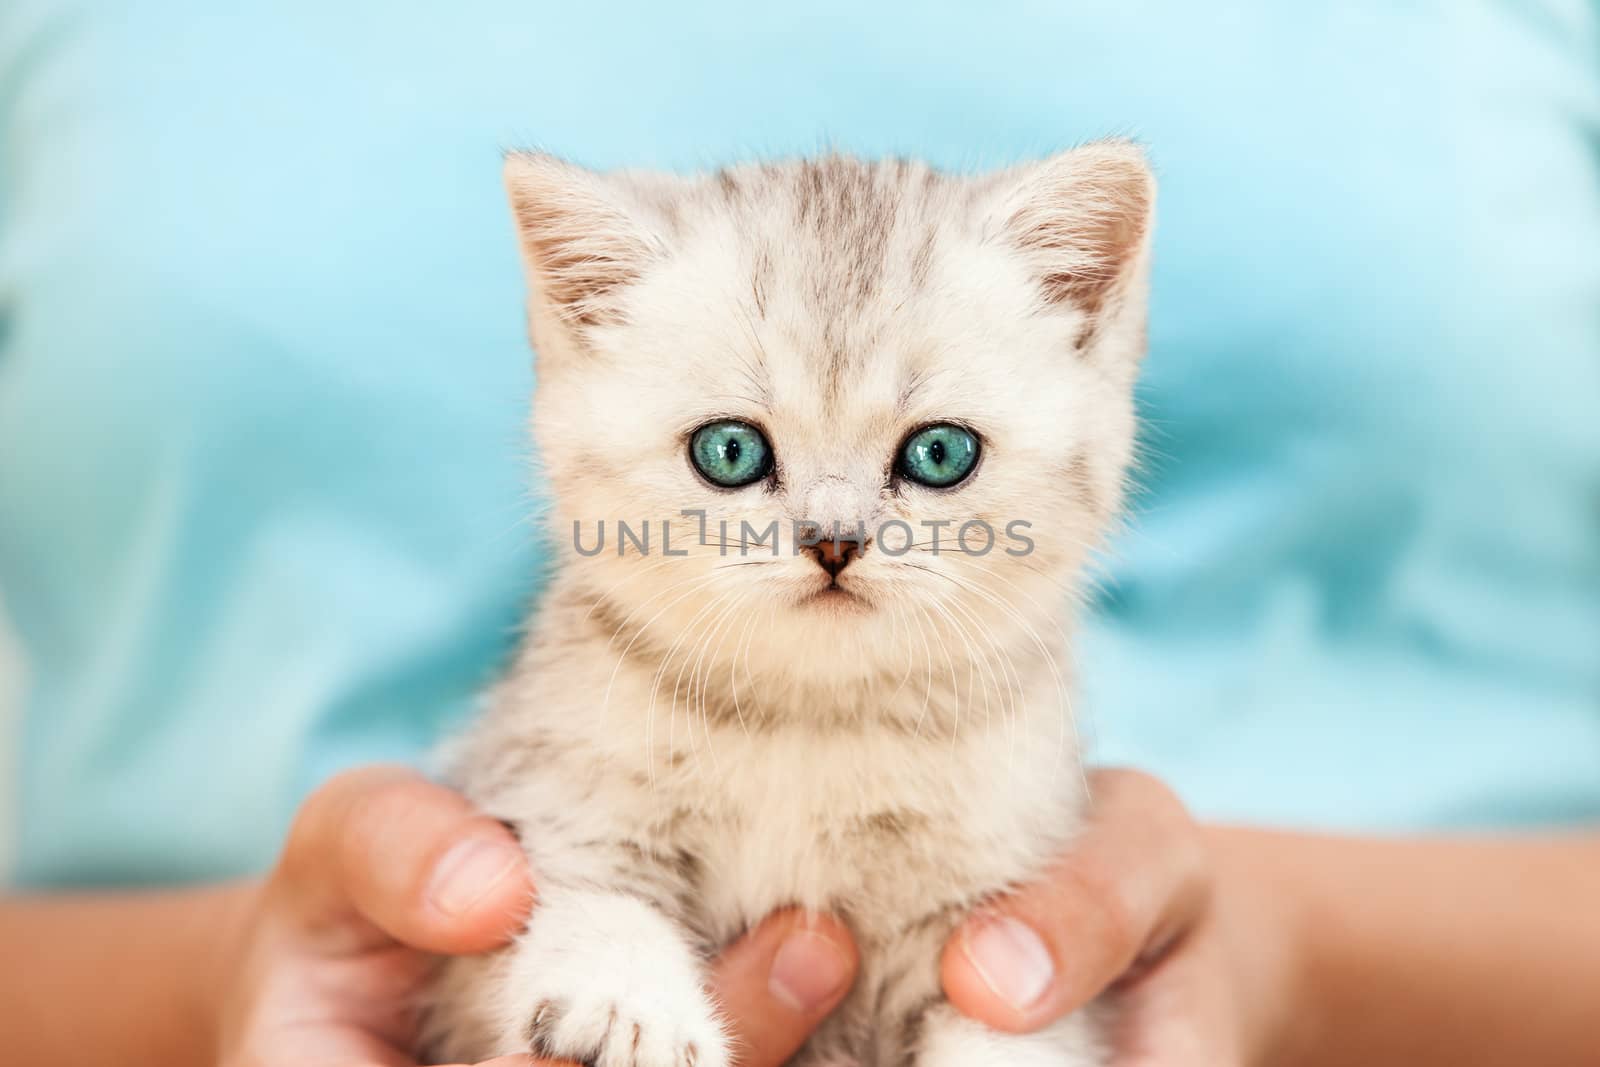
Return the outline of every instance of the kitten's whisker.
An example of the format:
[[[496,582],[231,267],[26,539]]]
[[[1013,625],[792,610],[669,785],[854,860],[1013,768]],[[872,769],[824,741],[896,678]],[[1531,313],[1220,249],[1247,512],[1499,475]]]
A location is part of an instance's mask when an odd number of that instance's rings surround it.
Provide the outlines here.
[[[748,589],[737,595],[711,622],[711,629],[701,642],[690,673],[689,700],[692,708],[698,694],[699,718],[711,757],[714,770],[719,766],[710,727],[707,699],[709,680],[709,670],[705,677],[701,677],[701,664],[707,652],[712,650],[712,639],[717,639],[717,649],[721,647],[720,635],[727,621],[743,604],[754,591]]]
[[[902,675],[896,687],[885,702],[885,709],[892,713],[892,709],[910,676],[913,665],[908,657],[906,670]],[[892,603],[894,611],[892,622],[895,628],[893,632],[894,636],[891,640],[890,647],[899,647],[900,630],[904,613],[903,605],[897,601]],[[909,630],[904,636],[909,644]]]
[[[736,645],[734,654],[729,666],[729,688],[736,717],[742,730],[746,737],[750,736],[749,728],[743,714],[739,692],[738,679],[739,664],[742,656],[747,657],[749,649],[749,638],[754,632],[754,615],[747,616],[741,636],[740,644]],[[773,601],[769,598],[769,613]],[[744,661],[748,669],[748,659]]]
[[[1029,570],[1043,578],[1058,589],[1064,596],[1074,601],[1082,600],[1080,591],[1071,584],[1056,577],[1032,560],[1022,557],[1010,557],[1009,562]],[[960,551],[933,551],[927,547],[913,546],[916,551],[941,559],[952,559],[978,566],[977,560]],[[1083,551],[1086,566],[1093,566],[1095,559],[1096,546],[1091,542],[1073,540],[1069,545]],[[999,567],[990,567],[984,573],[998,574]]]
[[[772,557],[773,545],[760,541],[753,541],[737,537],[730,539],[719,535],[719,540],[701,540],[692,543],[694,548],[738,549],[753,550],[758,550],[772,558],[782,557]],[[687,558],[674,555],[674,558]]]
[[[618,624],[617,631],[607,643],[606,652],[610,650],[616,639],[626,628],[628,623],[639,611],[659,597],[685,584],[694,583],[691,587],[663,605],[651,618],[639,626],[617,657],[617,661],[609,679],[602,710],[609,706],[609,699],[618,674],[635,644],[644,636],[658,619],[680,601],[695,594],[703,585],[710,584],[714,577],[710,575],[694,575],[671,585],[648,598],[635,608]]]
[[[668,647],[662,656],[648,686],[647,719],[653,719],[657,707],[662,679],[666,670],[671,664],[673,654],[689,631],[687,625]],[[676,751],[676,691],[669,707],[669,718],[667,748],[667,755],[669,766]],[[698,753],[693,744],[692,735],[690,741],[690,754],[695,759],[698,770]],[[698,618],[699,613],[705,610],[704,604],[693,618]],[[654,752],[647,752],[647,758],[653,758]],[[710,604],[717,602],[714,597]]]
[[[1080,724],[1072,705],[1069,686],[1058,670],[1056,660],[1057,655],[1071,656],[1072,643],[1065,629],[1056,617],[1048,613],[1022,589],[1007,581],[1009,585],[1039,609],[1040,615],[1054,630],[1060,642],[1053,649],[1047,648],[1030,621],[1022,612],[1002,598],[975,587],[970,590],[973,594],[997,607],[1025,632],[1050,670],[1057,695],[1059,714],[1057,718],[1058,765],[1065,759],[1069,729],[1075,750],[1082,752]],[[1019,674],[1018,683],[1020,689],[1021,683]]]
[[[1037,634],[1033,634],[1037,646],[1054,673],[1061,704],[1061,714],[1058,726],[1058,746],[1061,751],[1058,764],[1065,756],[1067,729],[1070,724],[1075,748],[1082,752],[1082,746],[1077,719],[1071,707],[1069,688],[1055,669],[1055,657],[1042,646]],[[1002,582],[1025,598],[1037,609],[1040,617],[1048,621],[1060,639],[1059,653],[1072,656],[1072,643],[1065,628],[1055,614],[1050,612],[1025,590],[1004,576],[992,570],[985,570],[984,574]],[[973,593],[987,598],[1012,614],[1013,619],[1024,626],[1028,625],[1026,618],[1011,605],[989,595],[986,591],[973,587]],[[971,567],[977,568],[977,561],[950,556]]]
[[[608,709],[618,675],[634,645],[665,612],[669,610],[678,602],[695,593],[704,585],[710,584],[713,579],[713,575],[695,575],[672,585],[649,598],[626,617],[619,627],[619,633],[633,615],[657,597],[687,582],[698,580],[695,584],[664,605],[648,621],[641,625],[618,656],[608,681],[602,704],[602,718]],[[652,699],[646,715],[644,738],[646,749],[646,761],[652,789],[655,785],[654,770],[654,689],[652,685]],[[672,753],[671,725],[669,721],[668,758]],[[615,636],[607,644],[608,652],[615,640]]]
[[[758,590],[749,590],[739,603],[734,618],[742,618],[742,625],[737,628],[738,638],[734,643],[732,655],[729,659],[729,692],[734,704],[735,716],[744,732],[748,735],[748,730],[744,722],[742,711],[739,706],[736,688],[736,671],[745,638],[750,633],[754,612],[745,610],[747,602],[757,594]],[[707,677],[708,681],[713,664],[708,663]]]
[[[670,561],[666,559],[658,559],[642,569],[633,572],[599,592],[593,595],[593,601],[589,609],[582,618],[581,622],[587,622],[602,603],[607,602],[615,592],[629,583],[646,576]]]
[[[1066,734],[1070,728],[1074,750],[1081,750],[1081,743],[1067,685],[1056,664],[1056,656],[1039,635],[1030,621],[1013,605],[973,584],[924,565],[911,564],[932,573],[939,574],[958,586],[983,599],[1007,613],[1037,648],[1055,681],[1061,712],[1059,719],[1061,732],[1058,743],[1060,747],[1058,761],[1065,758]],[[1063,643],[1069,646],[1063,630]]]
[[[913,737],[920,737],[922,725],[927,715],[931,701],[933,680],[932,649],[922,625],[926,613],[919,602],[913,606],[918,614],[914,617],[917,625],[919,638],[923,646],[926,662],[925,694],[913,733]]]
[[[1022,705],[1025,698],[1022,680],[1009,650],[996,640],[992,632],[969,606],[954,598],[949,603],[970,619],[993,651],[999,662],[1006,689],[1004,710],[1008,732],[1008,770],[1014,768],[1018,724],[1022,716]],[[994,678],[997,686],[1000,678]]]
[[[1049,609],[1018,584],[992,568],[983,568],[976,560],[955,556],[948,559],[979,571],[984,577],[991,577],[1003,583],[1030,602],[1038,610],[1040,618],[1049,620],[1064,641],[1068,641],[1068,635],[1056,616],[1058,612]]]
[[[968,661],[966,661],[966,685],[969,689],[973,688],[973,669],[981,664],[982,672],[989,676],[984,684],[984,734],[989,733],[992,710],[990,706],[990,689],[997,689],[997,679],[994,674],[994,670],[990,670],[989,657],[979,655],[979,650],[968,640]],[[985,637],[991,648],[994,648],[994,639],[983,632],[982,621],[957,600],[949,600],[949,606],[938,605],[944,613],[949,614],[950,608],[960,609],[973,623],[980,637]]]
[[[960,640],[967,653],[968,675],[968,695],[969,701],[976,688],[974,681],[973,668],[977,658],[977,651],[973,646],[971,637],[960,623],[938,599],[929,602],[950,624],[954,631],[954,636]],[[952,711],[953,723],[951,738],[952,754],[955,747],[963,709],[956,669],[946,642],[941,644],[949,669],[954,694]],[[989,713],[987,690],[985,696],[986,730]]]
[[[686,623],[663,657],[652,680],[650,688],[650,706],[652,711],[658,698],[662,681],[675,653],[690,636],[699,620],[719,605],[726,597],[733,596],[732,591],[718,594],[706,603],[700,606]],[[675,728],[678,687],[683,679],[681,666],[675,682],[669,713],[669,739],[668,748],[669,758],[675,750]],[[692,725],[689,733],[690,753],[699,769],[699,753],[694,741]]]
[[[650,595],[629,611],[617,625],[616,630],[607,646],[607,652],[611,649],[617,638],[627,629],[629,624],[636,616],[659,598],[687,584],[712,581],[713,576],[708,574],[694,573],[676,581]],[[661,615],[660,611],[636,631],[635,640]],[[675,598],[662,608],[663,612],[668,609],[685,595],[692,594],[699,585],[695,585],[687,593]],[[632,644],[631,640],[624,650],[624,657]]]

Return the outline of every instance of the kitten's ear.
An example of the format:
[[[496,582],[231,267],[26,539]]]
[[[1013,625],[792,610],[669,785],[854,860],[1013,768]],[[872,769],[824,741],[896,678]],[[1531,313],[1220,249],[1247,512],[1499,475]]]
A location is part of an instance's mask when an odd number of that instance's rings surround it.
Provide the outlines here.
[[[617,318],[616,291],[635,279],[659,250],[658,242],[632,213],[621,190],[598,174],[542,153],[514,152],[507,155],[503,173],[528,274],[535,322],[542,310],[574,332]]]
[[[1143,263],[1153,219],[1155,181],[1141,149],[1127,141],[1102,141],[1069,150],[1023,170],[1005,192],[1000,208],[1005,235],[1034,263],[1046,300],[1052,303],[1069,303],[1095,316],[1124,279],[1134,274]]]

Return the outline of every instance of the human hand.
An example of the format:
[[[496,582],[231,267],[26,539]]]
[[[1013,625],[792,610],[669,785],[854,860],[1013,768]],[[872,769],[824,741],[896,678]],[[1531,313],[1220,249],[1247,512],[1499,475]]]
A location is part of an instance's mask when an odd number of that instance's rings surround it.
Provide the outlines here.
[[[535,905],[535,888],[521,848],[501,824],[473,810],[463,797],[400,769],[370,768],[340,775],[309,798],[296,819],[282,856],[266,882],[242,900],[229,950],[235,962],[217,995],[221,1045],[218,1061],[226,1067],[318,1066],[413,1067],[418,1000],[438,956],[489,951],[516,934]],[[845,995],[856,968],[856,950],[840,923],[786,912],[775,916],[726,950],[713,972],[713,991],[724,1008],[741,1067],[778,1067]],[[494,1060],[495,1067],[532,1064],[525,1056]]]
[[[944,989],[958,1011],[1005,1031],[1033,1031],[1109,992],[1113,1009],[1110,1037],[1113,1067],[1236,1067],[1267,1062],[1287,995],[1287,916],[1272,894],[1244,879],[1226,877],[1226,837],[1198,827],[1173,793],[1154,778],[1135,772],[1109,769],[1091,775],[1092,808],[1084,832],[1044,880],[997,901],[969,919],[947,944],[941,964]]]

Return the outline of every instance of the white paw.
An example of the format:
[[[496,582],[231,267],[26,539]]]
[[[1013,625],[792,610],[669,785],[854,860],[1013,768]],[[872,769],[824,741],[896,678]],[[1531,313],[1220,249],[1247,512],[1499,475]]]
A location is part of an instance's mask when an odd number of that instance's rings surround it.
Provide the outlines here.
[[[727,1067],[726,1040],[706,1008],[696,1004],[686,1013],[673,1012],[666,1003],[670,996],[646,1001],[604,998],[590,993],[578,998],[568,997],[543,1001],[532,1007],[524,1035],[527,1050],[541,1058],[575,1061],[597,1067]]]
[[[531,1052],[543,1058],[575,1061],[597,1067],[728,1067],[727,1041],[702,985],[699,961],[677,928],[660,913],[636,898],[599,891],[549,893],[535,910],[527,932],[511,952],[500,993],[501,1047],[504,1052]]]
[[[991,1030],[941,1005],[930,1012],[925,1024],[924,1045],[916,1059],[916,1067],[1097,1067],[1108,1062],[1099,1041],[1094,1022],[1081,1012],[1036,1032],[1025,1034],[1003,1033]]]

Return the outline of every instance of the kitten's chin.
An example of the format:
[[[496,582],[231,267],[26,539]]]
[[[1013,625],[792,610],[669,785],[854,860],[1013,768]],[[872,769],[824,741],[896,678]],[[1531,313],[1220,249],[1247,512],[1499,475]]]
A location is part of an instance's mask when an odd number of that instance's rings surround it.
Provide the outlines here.
[[[837,584],[829,584],[802,596],[796,603],[797,609],[806,612],[850,616],[859,616],[869,614],[874,610],[871,601],[858,592]]]

